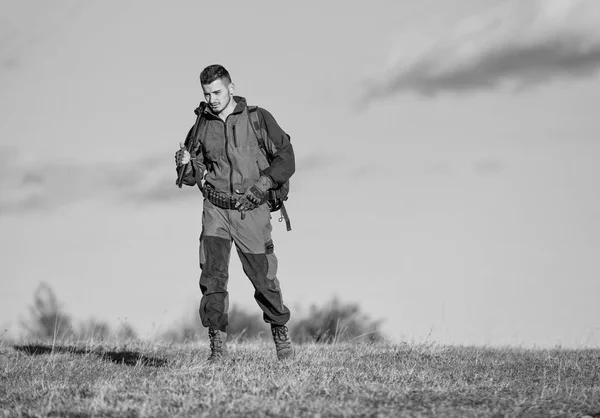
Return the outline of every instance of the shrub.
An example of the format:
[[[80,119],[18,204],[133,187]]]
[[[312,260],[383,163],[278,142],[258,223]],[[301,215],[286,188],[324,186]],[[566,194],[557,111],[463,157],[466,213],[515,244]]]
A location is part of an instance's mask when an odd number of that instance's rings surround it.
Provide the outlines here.
[[[270,334],[268,326],[262,319],[259,313],[250,313],[236,306],[232,306],[229,310],[228,315],[228,323],[227,332],[229,337],[239,341],[257,338],[262,338]],[[175,343],[180,343],[207,339],[207,331],[202,325],[196,309],[193,314],[185,317],[175,325],[169,328],[166,332],[162,334],[161,339]]]
[[[264,322],[260,313],[260,308],[256,308],[257,313],[250,313],[234,306],[229,312],[229,317],[228,334],[239,341],[250,339],[263,338],[271,337],[269,325]]]
[[[46,339],[63,339],[67,337],[71,337],[73,333],[71,316],[63,312],[62,307],[57,298],[54,292],[48,284],[42,282],[38,286],[34,294],[34,301],[33,305],[29,307],[29,320],[20,322],[25,329],[29,338]]]
[[[34,292],[34,303],[29,308],[29,318],[20,322],[26,331],[27,337],[31,339],[46,340],[50,339],[59,340],[71,339],[104,341],[112,337],[122,340],[137,339],[137,333],[131,325],[126,323],[122,324],[114,331],[107,322],[91,318],[85,321],[75,322],[70,315],[66,313],[51,287],[47,283],[41,282]]]
[[[292,317],[290,329],[292,339],[299,343],[315,342],[320,343],[353,342],[376,342],[384,339],[383,334],[379,331],[380,321],[373,320],[367,315],[362,312],[358,304],[340,302],[336,297],[320,307],[312,305],[308,315],[301,315],[299,320]],[[271,339],[270,326],[264,322],[258,309],[251,313],[232,305],[229,311],[229,323],[227,330],[229,337],[238,341],[259,338]],[[202,326],[196,312],[194,315],[186,318],[163,334],[163,339],[177,343],[207,339],[207,332]]]
[[[312,305],[308,316],[294,323],[291,329],[293,341],[300,342],[334,343],[339,342],[375,342],[383,340],[383,335],[379,332],[380,321],[371,320],[366,314],[362,313],[358,304],[340,302],[336,297],[320,307]]]

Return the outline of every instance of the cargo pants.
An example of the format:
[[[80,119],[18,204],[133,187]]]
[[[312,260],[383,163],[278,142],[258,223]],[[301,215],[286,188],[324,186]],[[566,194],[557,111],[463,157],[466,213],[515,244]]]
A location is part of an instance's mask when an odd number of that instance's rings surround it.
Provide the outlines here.
[[[215,328],[225,332],[228,324],[228,310],[229,300],[227,288],[229,275],[229,265],[232,242],[234,243],[245,273],[255,288],[254,298],[262,310],[265,322],[276,325],[285,325],[290,317],[290,310],[284,305],[279,282],[277,278],[277,260],[271,235],[272,228],[269,207],[265,204],[253,210],[244,212],[244,219],[238,210],[224,209],[213,205],[208,199],[204,199],[199,254],[201,273],[199,284],[202,294],[199,311],[203,327]]]

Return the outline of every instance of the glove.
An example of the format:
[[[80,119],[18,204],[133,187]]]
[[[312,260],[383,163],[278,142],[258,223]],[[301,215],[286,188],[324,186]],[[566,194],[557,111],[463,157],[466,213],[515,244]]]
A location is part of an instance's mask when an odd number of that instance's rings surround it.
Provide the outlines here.
[[[268,191],[273,185],[273,184],[270,178],[266,176],[261,176],[257,182],[246,190],[236,203],[236,207],[239,211],[244,212],[248,210],[252,210],[266,202],[268,195]]]

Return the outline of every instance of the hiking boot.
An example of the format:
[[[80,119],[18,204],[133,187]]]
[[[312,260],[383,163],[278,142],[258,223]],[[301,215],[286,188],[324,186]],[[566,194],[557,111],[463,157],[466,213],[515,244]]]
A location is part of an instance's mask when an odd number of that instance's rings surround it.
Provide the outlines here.
[[[220,360],[224,359],[228,355],[226,343],[227,335],[226,333],[217,329],[209,329],[209,334],[211,353],[207,360],[211,362]]]
[[[290,338],[288,336],[288,330],[286,326],[271,325],[271,330],[276,349],[278,359],[282,360],[290,358],[294,356],[294,352]]]

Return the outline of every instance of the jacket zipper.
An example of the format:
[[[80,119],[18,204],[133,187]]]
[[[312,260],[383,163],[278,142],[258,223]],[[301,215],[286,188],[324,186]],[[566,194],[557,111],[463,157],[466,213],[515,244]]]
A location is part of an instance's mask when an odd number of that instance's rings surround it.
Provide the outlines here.
[[[234,145],[237,149],[238,148],[238,144],[237,139],[235,126],[234,124],[232,128],[233,134]]]
[[[233,185],[233,170],[231,158],[228,151],[228,141],[229,143],[227,132],[227,128],[226,121],[223,121],[224,130],[225,144],[225,153],[227,157],[229,164],[230,174],[229,172],[230,188],[230,193],[233,197],[234,194]],[[234,134],[234,138],[235,140],[235,136]]]

